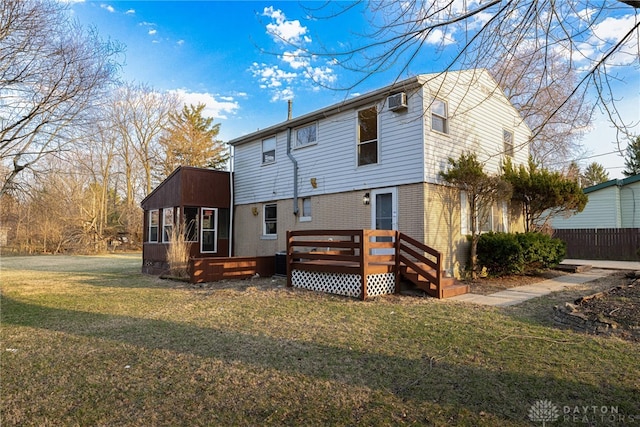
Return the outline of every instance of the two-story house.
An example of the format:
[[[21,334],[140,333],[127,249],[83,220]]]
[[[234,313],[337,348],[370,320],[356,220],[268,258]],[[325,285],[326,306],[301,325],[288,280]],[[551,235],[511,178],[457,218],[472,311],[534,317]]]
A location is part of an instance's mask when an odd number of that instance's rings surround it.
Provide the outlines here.
[[[501,162],[509,155],[515,164],[526,164],[529,153],[528,146],[531,133],[524,121],[486,70],[466,70],[417,76],[230,141],[234,149],[234,253],[241,256],[257,256],[272,255],[286,248],[286,231],[310,229],[391,229],[398,230],[442,252],[446,260],[445,268],[453,273],[467,262],[468,207],[465,194],[446,185],[438,174],[447,168],[447,160],[468,151],[475,152],[489,174],[499,173]],[[506,203],[491,208],[491,214],[482,221],[484,229],[517,231],[523,228],[519,206],[511,210]]]

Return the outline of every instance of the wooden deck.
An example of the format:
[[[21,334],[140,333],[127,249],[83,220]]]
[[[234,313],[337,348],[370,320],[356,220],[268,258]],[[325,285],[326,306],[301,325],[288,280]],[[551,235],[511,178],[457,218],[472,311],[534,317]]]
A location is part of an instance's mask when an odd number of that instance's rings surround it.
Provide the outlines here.
[[[420,242],[394,230],[307,230],[287,232],[287,285],[353,296],[365,299],[369,296],[399,292],[401,278],[408,280],[431,296],[438,298],[444,298],[469,292],[468,286],[460,284],[454,279],[444,277],[442,269],[442,257],[439,252]]]

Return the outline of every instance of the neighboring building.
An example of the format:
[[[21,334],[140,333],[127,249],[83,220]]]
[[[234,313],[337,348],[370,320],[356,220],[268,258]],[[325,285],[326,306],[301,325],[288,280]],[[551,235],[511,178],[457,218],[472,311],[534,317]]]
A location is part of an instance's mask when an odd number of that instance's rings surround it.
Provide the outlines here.
[[[594,186],[588,187],[583,190],[588,197],[588,202],[583,211],[567,218],[556,217],[551,220],[552,229],[602,229],[625,228],[640,228],[640,175],[635,175],[624,179],[615,179]]]
[[[450,273],[466,263],[468,243],[466,238],[469,213],[465,194],[444,184],[438,174],[448,167],[447,160],[467,151],[475,152],[489,174],[499,173],[501,162],[508,155],[516,165],[527,163],[529,152],[528,147],[531,131],[486,70],[468,70],[417,76],[352,99],[278,124],[230,141],[234,149],[234,239],[235,255],[246,256],[272,255],[286,249],[286,231],[310,229],[393,229],[398,230],[442,252]],[[493,207],[490,215],[483,222],[485,230],[518,231],[524,227],[519,206],[511,210],[505,204]]]
[[[185,227],[187,240],[191,242],[191,256],[196,258],[205,257],[226,257],[230,255],[231,193],[231,174],[228,172],[182,166],[178,168],[141,202],[144,214],[143,272],[153,274],[163,273],[167,270],[166,249],[170,241],[171,231],[177,224]]]

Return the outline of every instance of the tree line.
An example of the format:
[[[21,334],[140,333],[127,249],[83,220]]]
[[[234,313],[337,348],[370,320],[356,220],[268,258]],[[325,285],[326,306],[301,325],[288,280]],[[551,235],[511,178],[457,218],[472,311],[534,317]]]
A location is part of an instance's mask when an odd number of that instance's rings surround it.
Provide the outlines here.
[[[217,139],[220,125],[202,116],[205,104],[183,106],[176,94],[159,92],[146,85],[119,81],[119,73],[124,47],[112,41],[101,39],[95,31],[83,29],[71,18],[65,5],[57,1],[5,0],[0,5],[0,242],[4,251],[57,253],[63,251],[98,252],[124,245],[137,246],[142,238],[142,213],[138,202],[179,165],[187,165],[216,168],[224,167],[228,156],[222,142]]]
[[[3,0],[0,4],[0,246],[5,251],[57,253],[63,251],[98,252],[124,245],[139,246],[142,236],[142,214],[138,202],[179,165],[220,168],[229,160],[224,144],[217,139],[220,125],[203,116],[205,105],[184,105],[175,94],[157,91],[143,83],[122,82],[119,77],[125,47],[114,41],[102,39],[95,30],[81,27],[72,18],[64,2],[53,0]],[[583,129],[590,123],[592,107],[572,89],[579,87],[579,76],[572,70],[554,73],[554,79],[539,79],[562,64],[562,58],[543,49],[522,47],[505,62],[467,64],[488,67],[505,93],[534,131],[535,137],[531,143],[534,160],[543,164],[557,159],[566,160],[579,153],[576,128]],[[609,177],[600,165],[592,164],[583,172],[571,165],[564,175],[578,174],[583,185],[606,181]],[[640,143],[637,137],[629,146],[625,174],[640,173]],[[402,17],[429,15],[427,10],[399,10]]]

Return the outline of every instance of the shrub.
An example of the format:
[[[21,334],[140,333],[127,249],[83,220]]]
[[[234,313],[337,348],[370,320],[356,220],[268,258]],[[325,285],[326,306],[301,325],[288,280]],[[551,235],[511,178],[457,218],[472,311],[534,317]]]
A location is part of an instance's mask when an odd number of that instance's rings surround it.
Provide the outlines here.
[[[515,234],[505,233],[496,233],[490,232],[481,235],[478,244],[478,257],[479,265],[487,268],[489,274],[495,276],[500,276],[508,274],[519,273],[519,267],[522,263],[522,253],[520,245]]]
[[[554,267],[560,263],[564,258],[566,254],[566,245],[562,240],[553,238],[545,234],[537,232],[515,234],[522,249],[522,255],[524,263],[522,267],[522,272],[530,272]]]
[[[526,233],[490,233],[482,234],[478,243],[478,259],[480,265],[486,267],[490,275],[497,276],[516,273],[520,274],[553,267],[560,263],[566,254],[566,246],[564,242],[539,232],[528,232]]]

